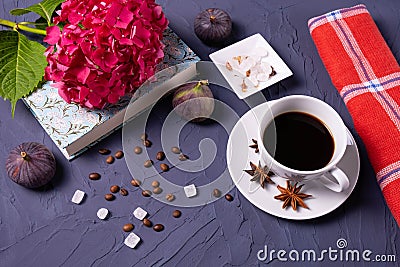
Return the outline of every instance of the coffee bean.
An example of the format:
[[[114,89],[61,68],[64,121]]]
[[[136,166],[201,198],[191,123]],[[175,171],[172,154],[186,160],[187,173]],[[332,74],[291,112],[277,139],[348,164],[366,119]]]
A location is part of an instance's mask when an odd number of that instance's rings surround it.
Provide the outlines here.
[[[122,188],[120,190],[120,194],[123,196],[127,196],[128,195],[128,191],[126,189]]]
[[[114,157],[112,156],[108,156],[106,159],[106,163],[111,164],[115,161]]]
[[[121,159],[124,155],[123,151],[117,151],[114,156],[116,157],[114,158]]]
[[[99,180],[101,176],[99,173],[90,173],[89,175],[89,179],[92,180]]]
[[[159,151],[156,155],[156,159],[161,161],[165,159],[165,153],[163,151]]]
[[[111,193],[115,193],[119,192],[120,188],[118,185],[114,185],[110,187],[110,191]]]
[[[141,183],[141,181],[136,179],[132,179],[131,181],[131,185],[135,187],[139,187]]]
[[[213,196],[218,198],[219,197],[221,196],[221,191],[218,189],[214,189],[213,192]]]
[[[181,152],[179,148],[177,147],[172,147],[171,150],[173,153],[178,154]]]
[[[161,224],[157,224],[153,226],[153,230],[157,232],[160,232],[164,230],[164,226]]]
[[[142,152],[142,148],[138,146],[137,145],[134,149],[134,153],[137,154],[141,154]]]
[[[166,200],[170,202],[172,202],[175,198],[176,197],[172,194],[170,193],[166,195]]]
[[[145,140],[144,139],[143,144],[145,147],[150,147],[152,145],[151,141],[147,140]]]
[[[161,164],[160,165],[161,170],[165,172],[169,170],[169,166],[167,164],[163,163]]]
[[[162,193],[162,188],[158,187],[157,187],[153,189],[153,193],[155,194],[159,194]]]
[[[178,218],[181,216],[181,211],[179,210],[174,210],[172,214],[173,217]]]
[[[146,197],[150,197],[152,193],[150,192],[152,191],[147,190],[143,190],[142,193],[143,196]]]
[[[128,223],[123,226],[123,231],[128,232],[132,231],[134,229],[134,225],[130,223]]]
[[[143,142],[144,141],[147,140],[147,136],[148,137],[146,133],[143,133],[140,138]]]
[[[144,163],[144,167],[148,168],[152,166],[153,165],[153,161],[151,160],[146,160]]]
[[[156,181],[153,181],[151,185],[153,186],[151,187],[156,187],[154,188],[159,187],[160,183],[159,182],[155,180]]]
[[[233,201],[233,196],[229,194],[226,194],[225,197],[226,200],[230,202]]]
[[[111,153],[111,151],[110,150],[105,148],[102,148],[98,150],[99,153],[103,155],[107,155]]]
[[[143,220],[143,224],[148,227],[151,227],[152,225],[152,223],[149,219],[145,218]]]
[[[180,154],[178,158],[180,161],[184,161],[188,159],[188,156],[183,154]]]
[[[107,201],[111,201],[115,199],[115,196],[112,194],[107,194],[106,193],[105,198]]]

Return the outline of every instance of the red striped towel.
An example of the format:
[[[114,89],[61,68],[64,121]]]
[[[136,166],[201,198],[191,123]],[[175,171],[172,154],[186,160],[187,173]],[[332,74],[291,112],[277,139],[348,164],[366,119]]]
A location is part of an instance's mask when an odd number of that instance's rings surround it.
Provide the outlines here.
[[[357,5],[350,8],[339,9],[311,19],[308,22],[309,29],[320,56],[335,86],[339,91],[352,116],[355,126],[367,149],[370,161],[376,173],[378,183],[389,207],[399,226],[400,224],[400,93],[400,68],[394,57],[379,31],[368,11],[364,5]]]

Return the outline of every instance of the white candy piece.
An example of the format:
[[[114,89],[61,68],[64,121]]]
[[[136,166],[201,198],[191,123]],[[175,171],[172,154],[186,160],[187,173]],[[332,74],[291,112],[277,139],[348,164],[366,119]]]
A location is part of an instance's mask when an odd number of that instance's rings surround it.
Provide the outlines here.
[[[185,195],[189,198],[197,195],[197,190],[194,184],[190,184],[192,185],[185,186],[184,189]]]
[[[251,75],[248,77],[248,81],[250,82],[249,86],[250,85],[254,87],[257,87],[259,84],[259,80],[257,78],[257,74],[253,75]]]
[[[138,236],[132,232],[133,233],[131,233],[125,238],[124,243],[127,246],[133,249],[134,248],[135,248],[140,241],[141,240],[139,236]]]
[[[108,209],[104,208],[100,208],[97,212],[97,217],[102,220],[106,219],[106,217],[107,217],[109,213]]]
[[[250,69],[256,65],[256,60],[255,60],[251,57],[242,57],[244,58],[242,62],[239,66],[239,69],[242,70],[246,71]]]
[[[231,59],[233,60],[228,60],[228,63],[231,65],[232,69],[237,71],[239,68],[239,64],[237,60],[235,60]]]
[[[133,214],[137,219],[142,220],[146,217],[148,213],[140,207],[136,208],[134,212],[133,213]]]
[[[269,63],[265,62],[261,62],[260,67],[262,70],[261,72],[267,73],[267,74],[271,73],[271,65]]]
[[[259,73],[258,75],[257,73],[257,78],[260,82],[264,82],[268,80],[269,79],[269,75],[268,75],[265,73]]]
[[[85,192],[84,192],[80,190],[76,190],[71,200],[72,202],[76,204],[80,204],[85,196]]]
[[[254,74],[262,73],[263,71],[262,67],[261,67],[260,63],[258,63],[251,69],[251,73]]]
[[[232,58],[226,62],[227,64],[226,68],[230,71],[233,71],[233,74],[244,79],[242,85],[242,91],[247,91],[247,87],[253,88],[258,88],[260,85],[260,83],[266,82],[270,79],[270,75],[272,72],[272,67],[269,63],[268,57],[268,50],[264,47],[256,47],[256,49],[248,55],[239,55]],[[190,191],[185,190],[186,195],[189,197],[196,195],[196,191],[193,192],[191,187]]]

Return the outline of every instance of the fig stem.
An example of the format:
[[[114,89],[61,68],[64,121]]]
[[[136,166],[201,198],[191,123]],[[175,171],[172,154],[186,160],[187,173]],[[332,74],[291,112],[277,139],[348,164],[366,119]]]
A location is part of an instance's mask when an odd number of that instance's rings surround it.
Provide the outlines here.
[[[201,80],[198,82],[202,85],[209,85],[209,81],[207,80]]]
[[[202,85],[207,85],[209,84],[208,80],[200,80],[193,89],[195,91],[196,91],[200,90]]]
[[[213,23],[215,22],[216,18],[214,15],[211,15],[210,18],[210,22]]]
[[[20,152],[21,157],[25,160],[28,160],[29,158],[28,154],[24,151]]]

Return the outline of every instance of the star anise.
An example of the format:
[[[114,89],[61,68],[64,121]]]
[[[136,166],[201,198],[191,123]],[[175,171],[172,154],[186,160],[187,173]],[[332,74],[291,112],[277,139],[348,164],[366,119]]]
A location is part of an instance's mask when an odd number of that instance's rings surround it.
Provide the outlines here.
[[[257,140],[253,139],[252,140],[253,144],[248,147],[255,149],[255,153],[258,153],[259,151],[258,144]]]
[[[308,206],[304,203],[303,199],[310,197],[311,197],[311,195],[300,193],[300,191],[304,185],[304,184],[297,187],[297,181],[293,186],[290,181],[287,181],[286,186],[288,188],[284,188],[278,185],[277,187],[281,194],[273,197],[278,200],[284,201],[282,208],[284,209],[290,205],[293,209],[293,210],[297,210],[298,205],[304,208],[308,208]]]
[[[258,166],[251,162],[250,161],[251,170],[244,170],[244,171],[252,176],[251,182],[252,181],[259,181],[260,184],[263,189],[265,185],[265,183],[274,184],[270,177],[271,174],[266,166],[262,167],[261,168],[261,163],[259,162]]]

